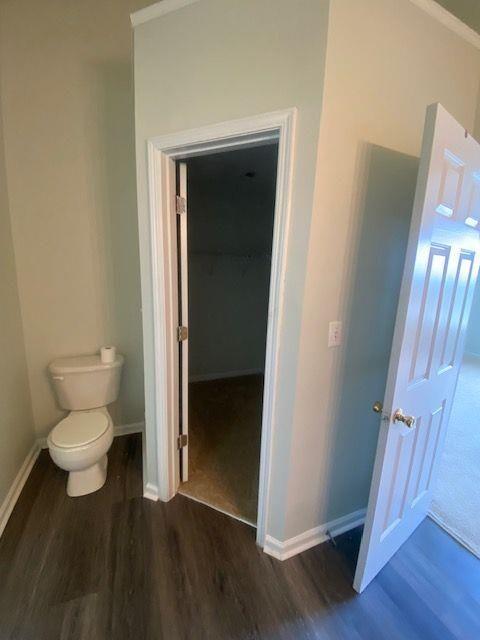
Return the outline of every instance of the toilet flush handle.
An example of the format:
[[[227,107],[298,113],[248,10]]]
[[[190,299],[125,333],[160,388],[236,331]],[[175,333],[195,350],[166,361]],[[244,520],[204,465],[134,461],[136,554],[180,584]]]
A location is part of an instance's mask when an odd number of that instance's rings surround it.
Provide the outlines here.
[[[52,378],[53,380],[57,380],[62,381],[64,380],[64,376],[60,375],[53,375]]]

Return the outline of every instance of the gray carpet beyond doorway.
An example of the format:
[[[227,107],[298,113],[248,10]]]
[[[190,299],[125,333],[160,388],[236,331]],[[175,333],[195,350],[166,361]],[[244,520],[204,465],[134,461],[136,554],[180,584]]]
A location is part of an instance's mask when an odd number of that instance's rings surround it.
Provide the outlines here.
[[[460,542],[480,558],[480,356],[466,355],[461,369],[442,457],[431,510],[432,517]]]
[[[181,486],[180,493],[206,503],[252,524],[256,524],[257,512],[262,409],[263,376],[257,375],[193,383],[189,384],[189,481]]]

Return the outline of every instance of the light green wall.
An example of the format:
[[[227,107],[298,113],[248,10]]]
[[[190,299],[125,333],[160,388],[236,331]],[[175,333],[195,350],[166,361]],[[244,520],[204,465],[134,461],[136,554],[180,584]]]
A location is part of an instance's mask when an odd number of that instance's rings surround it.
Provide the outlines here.
[[[142,271],[145,287],[143,302],[146,351],[145,368],[152,374],[152,302],[147,294],[150,280],[150,261],[148,239],[148,206],[146,156],[146,141],[149,137],[292,107],[298,108],[291,224],[287,261],[285,293],[285,314],[282,327],[283,341],[280,359],[274,447],[274,460],[269,532],[282,540],[285,525],[283,508],[287,487],[296,385],[298,344],[301,325],[305,262],[312,208],[318,133],[323,91],[323,68],[329,3],[325,0],[202,0],[194,4],[139,26],[135,30],[135,86],[138,202],[140,217]],[[149,457],[149,476],[154,483],[154,464]],[[147,402],[147,418],[154,421],[151,405]],[[147,388],[147,400],[154,395],[154,388]]]
[[[188,277],[189,377],[195,379],[206,376],[264,371],[273,224],[278,146],[275,144],[192,158],[188,162]],[[251,170],[256,174],[249,178],[244,174]]]
[[[1,506],[19,470],[34,442],[33,418],[31,407],[20,307],[19,302],[13,245],[11,232],[4,158],[3,131],[0,94],[0,301],[0,432],[0,504]]]
[[[5,0],[0,3],[0,46],[2,61],[2,98],[4,111],[6,159],[13,234],[35,425],[38,435],[45,435],[63,414],[57,407],[45,371],[50,360],[58,356],[95,352],[101,344],[114,343],[126,357],[120,400],[113,409],[116,424],[143,420],[143,370],[135,179],[132,47],[130,12],[150,3],[146,0],[84,0],[80,2],[49,0]]]
[[[480,33],[480,4],[479,0],[435,0],[442,6],[479,33]]]

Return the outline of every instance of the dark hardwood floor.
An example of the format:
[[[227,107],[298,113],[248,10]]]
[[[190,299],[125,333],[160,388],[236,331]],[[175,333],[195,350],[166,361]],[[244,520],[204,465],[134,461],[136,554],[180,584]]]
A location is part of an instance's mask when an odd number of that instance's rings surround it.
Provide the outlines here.
[[[42,640],[201,639],[359,639],[446,640],[457,638],[472,640],[480,639],[480,562],[428,519],[360,597],[350,588],[360,534],[358,530],[338,538],[336,548],[328,542],[282,563],[262,553],[255,545],[254,529],[180,495],[167,504],[149,502],[141,497],[141,443],[139,435],[116,438],[109,456],[109,477],[104,489],[84,498],[69,499],[65,492],[65,474],[54,466],[45,450],[41,453],[0,541],[0,639]]]

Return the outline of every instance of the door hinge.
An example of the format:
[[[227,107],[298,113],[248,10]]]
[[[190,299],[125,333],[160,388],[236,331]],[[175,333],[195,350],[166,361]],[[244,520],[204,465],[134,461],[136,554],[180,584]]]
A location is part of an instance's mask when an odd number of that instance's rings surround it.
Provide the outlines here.
[[[187,339],[188,337],[188,327],[184,326],[178,326],[177,329],[177,342],[181,342]]]
[[[178,436],[177,443],[177,448],[180,449],[181,449],[188,445],[188,434],[182,434]]]
[[[176,195],[176,212],[179,216],[180,215],[186,212],[186,200],[184,197]]]

